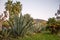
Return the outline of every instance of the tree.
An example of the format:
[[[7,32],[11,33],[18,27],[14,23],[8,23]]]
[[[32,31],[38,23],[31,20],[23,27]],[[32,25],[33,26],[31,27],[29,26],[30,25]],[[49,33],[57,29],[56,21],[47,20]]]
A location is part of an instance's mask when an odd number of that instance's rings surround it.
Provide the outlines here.
[[[9,11],[9,18],[12,22],[13,20],[14,15],[15,13],[18,17],[20,12],[21,13],[22,8],[22,4],[21,3],[16,1],[16,3],[13,3],[13,1],[9,0],[5,3],[5,7],[6,11]]]
[[[47,22],[48,25],[47,26],[50,30],[52,34],[54,33],[56,25],[56,21],[55,18],[49,18]]]
[[[57,34],[59,32],[60,28],[60,21],[58,21],[54,18],[49,18],[47,22],[48,26],[47,24],[47,29],[51,29],[50,30],[52,34]]]
[[[56,22],[55,18],[53,17],[54,18],[49,18],[47,24],[51,25],[50,26],[55,24]]]

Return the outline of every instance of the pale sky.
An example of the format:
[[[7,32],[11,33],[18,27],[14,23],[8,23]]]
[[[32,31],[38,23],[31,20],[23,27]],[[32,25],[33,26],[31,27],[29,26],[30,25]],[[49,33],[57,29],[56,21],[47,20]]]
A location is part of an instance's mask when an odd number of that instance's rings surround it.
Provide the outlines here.
[[[42,19],[46,20],[51,17],[55,17],[55,13],[56,13],[59,7],[60,1],[60,0],[12,0],[15,2],[16,1],[20,1],[22,5],[22,13],[23,15],[27,13],[28,13],[35,19]],[[6,5],[4,5],[7,0],[0,0],[0,13],[3,13],[4,9],[4,6]]]

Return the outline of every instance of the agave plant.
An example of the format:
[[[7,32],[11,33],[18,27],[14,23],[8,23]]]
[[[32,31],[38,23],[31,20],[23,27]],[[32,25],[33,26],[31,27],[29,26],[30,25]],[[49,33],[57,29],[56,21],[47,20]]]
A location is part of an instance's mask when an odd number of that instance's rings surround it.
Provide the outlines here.
[[[29,28],[32,27],[33,24],[32,23],[33,19],[28,15],[27,14],[23,16],[22,15],[21,13],[20,16],[20,17],[16,15],[15,16],[13,21],[15,22],[11,23],[13,22],[9,22],[9,23],[12,28],[11,29],[14,36],[22,36],[23,37],[26,33]]]

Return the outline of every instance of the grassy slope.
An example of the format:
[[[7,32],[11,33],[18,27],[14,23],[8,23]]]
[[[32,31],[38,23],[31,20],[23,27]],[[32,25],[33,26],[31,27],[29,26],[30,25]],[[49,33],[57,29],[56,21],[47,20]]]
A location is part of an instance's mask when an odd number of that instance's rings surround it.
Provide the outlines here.
[[[47,34],[43,34],[39,33],[41,34],[37,34],[30,36],[25,37],[22,39],[23,38],[19,38],[19,40],[60,40],[60,37],[56,35]]]

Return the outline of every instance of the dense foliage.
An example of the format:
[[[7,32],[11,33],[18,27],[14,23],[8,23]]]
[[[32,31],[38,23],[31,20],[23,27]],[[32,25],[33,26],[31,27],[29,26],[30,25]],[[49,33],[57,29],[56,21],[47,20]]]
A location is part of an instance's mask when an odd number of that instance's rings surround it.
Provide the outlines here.
[[[49,29],[50,30],[52,34],[57,34],[59,32],[60,28],[60,21],[58,21],[54,18],[49,18],[47,22],[47,29]]]
[[[8,0],[5,4],[5,8],[7,12],[8,10],[9,14],[9,21],[12,21],[13,23],[14,14],[18,15],[18,17],[22,10],[22,4],[18,1],[14,2],[10,0]]]
[[[0,37],[1,40],[11,40],[11,38],[15,38],[22,37],[25,35],[28,30],[30,30],[30,29],[33,25],[32,21],[33,23],[33,18],[29,16],[31,15],[27,14],[26,14],[23,16],[21,12],[22,8],[21,6],[22,6],[20,3],[20,2],[13,3],[11,0],[8,0],[5,5],[6,5],[5,9],[6,7],[6,11],[9,11],[9,20],[4,22],[3,24],[3,28],[1,29],[3,29],[0,33],[1,34]]]

